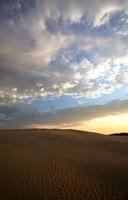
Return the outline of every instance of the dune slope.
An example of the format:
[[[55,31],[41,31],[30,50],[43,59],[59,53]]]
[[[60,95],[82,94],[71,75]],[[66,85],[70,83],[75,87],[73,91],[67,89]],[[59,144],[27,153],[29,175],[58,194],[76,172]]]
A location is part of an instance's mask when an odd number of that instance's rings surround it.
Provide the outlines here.
[[[56,199],[65,200],[117,200],[123,200],[127,199],[128,191],[128,140],[123,137],[111,137],[92,133],[69,130],[64,131],[56,130],[43,130],[0,130],[0,200],[11,200],[9,199],[17,200],[21,199],[24,200],[58,200]]]

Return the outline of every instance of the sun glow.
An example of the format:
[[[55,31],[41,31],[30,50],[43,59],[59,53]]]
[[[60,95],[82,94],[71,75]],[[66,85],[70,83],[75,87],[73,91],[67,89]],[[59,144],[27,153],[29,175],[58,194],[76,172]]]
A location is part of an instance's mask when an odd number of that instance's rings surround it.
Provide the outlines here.
[[[99,132],[105,134],[113,133],[118,132],[128,132],[128,113],[124,114],[116,115],[112,115],[99,118],[94,119],[87,122],[83,122],[78,128],[77,126],[77,129],[81,129],[86,131],[86,130],[94,132]]]

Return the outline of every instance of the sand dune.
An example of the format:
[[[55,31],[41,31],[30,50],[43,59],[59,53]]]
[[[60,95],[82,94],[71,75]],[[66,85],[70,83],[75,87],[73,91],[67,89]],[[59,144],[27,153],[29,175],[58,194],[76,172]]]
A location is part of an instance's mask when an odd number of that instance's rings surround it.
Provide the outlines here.
[[[124,133],[118,133],[110,134],[110,136],[128,136],[128,133],[122,132]]]
[[[0,133],[0,200],[20,200],[58,200],[56,199],[65,200],[123,200],[128,199],[128,141],[126,137],[117,136],[113,137],[106,136],[95,133],[84,132],[80,131],[68,130],[63,131],[59,130],[46,130],[1,130]]]

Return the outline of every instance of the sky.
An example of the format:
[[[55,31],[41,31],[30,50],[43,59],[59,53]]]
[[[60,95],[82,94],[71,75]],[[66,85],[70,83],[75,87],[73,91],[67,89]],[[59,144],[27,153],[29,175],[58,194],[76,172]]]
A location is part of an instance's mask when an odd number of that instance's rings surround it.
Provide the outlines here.
[[[1,0],[0,3],[0,128],[70,128],[88,131],[100,132],[106,134],[116,132],[128,132],[128,5],[127,0],[70,0],[66,1],[62,0]]]

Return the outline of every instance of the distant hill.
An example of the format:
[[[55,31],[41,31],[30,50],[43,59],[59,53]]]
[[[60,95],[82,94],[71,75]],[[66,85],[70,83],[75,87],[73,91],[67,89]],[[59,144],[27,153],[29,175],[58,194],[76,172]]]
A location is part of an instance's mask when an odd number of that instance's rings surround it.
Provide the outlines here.
[[[108,136],[128,136],[128,133],[122,132],[124,133],[117,133],[111,134]]]
[[[33,129],[0,129],[0,132],[7,132],[7,131],[11,133],[11,132],[15,132],[16,131],[22,133],[22,132],[25,133],[23,132],[32,133],[34,132],[39,133],[45,133],[43,132],[48,133],[50,132],[55,133],[66,133],[69,134],[67,133],[81,134],[79,133],[83,134],[81,133],[88,135],[86,134],[91,135],[102,135],[101,133],[93,132],[86,131],[74,129],[60,129],[54,128],[56,129],[45,128],[37,129],[39,128],[35,129],[37,128]]]

